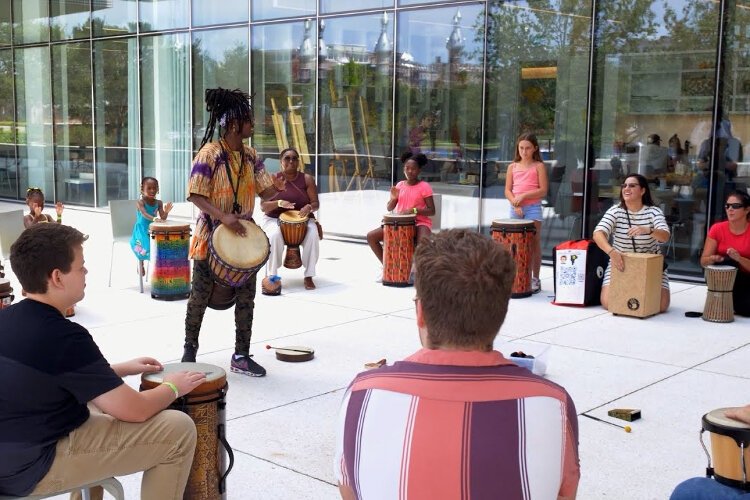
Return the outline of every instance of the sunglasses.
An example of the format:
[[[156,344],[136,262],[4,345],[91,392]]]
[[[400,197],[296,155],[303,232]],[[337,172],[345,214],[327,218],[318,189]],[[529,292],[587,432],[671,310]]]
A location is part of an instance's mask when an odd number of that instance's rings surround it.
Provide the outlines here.
[[[731,209],[738,210],[744,208],[744,205],[741,203],[726,203],[725,205],[725,209],[727,210]]]
[[[630,188],[632,189],[640,187],[640,184],[636,183],[625,183],[621,184],[621,189]]]
[[[29,187],[26,192],[28,194],[32,192],[42,192],[41,188],[37,187]]]
[[[284,161],[299,161],[299,156],[286,156],[281,159]]]

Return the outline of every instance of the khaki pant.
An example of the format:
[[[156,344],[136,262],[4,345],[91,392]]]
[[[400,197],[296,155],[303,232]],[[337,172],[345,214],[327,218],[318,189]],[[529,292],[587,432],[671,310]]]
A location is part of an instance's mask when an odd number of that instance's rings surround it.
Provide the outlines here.
[[[122,422],[89,406],[92,414],[85,423],[57,443],[55,457],[51,468],[31,494],[47,494],[65,490],[113,476],[121,476],[143,471],[140,499],[145,500],[177,500],[182,499],[192,462],[196,440],[196,427],[188,415],[175,410],[165,410],[143,423]],[[101,499],[101,491],[91,493]]]

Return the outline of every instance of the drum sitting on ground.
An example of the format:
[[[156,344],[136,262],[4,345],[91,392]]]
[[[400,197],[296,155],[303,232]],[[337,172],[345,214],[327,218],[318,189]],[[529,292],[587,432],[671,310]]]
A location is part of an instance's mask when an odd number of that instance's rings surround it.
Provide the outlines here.
[[[0,278],[0,309],[2,309],[10,306],[14,300],[13,289],[11,286],[10,280],[6,278]]]
[[[241,287],[268,261],[270,247],[268,239],[262,229],[253,222],[244,219],[239,221],[245,228],[246,236],[241,236],[223,225],[219,225],[214,228],[208,242],[209,251],[208,264],[216,280],[223,285],[230,287]]]
[[[233,466],[234,459],[232,450],[227,441],[226,436],[225,396],[228,388],[225,371],[217,366],[204,363],[174,363],[164,365],[164,371],[142,375],[140,390],[149,390],[161,384],[165,373],[184,371],[200,371],[206,373],[206,381],[188,394],[177,399],[169,408],[185,412],[194,420],[197,431],[197,442],[193,462],[183,498],[187,500],[213,500],[226,499],[226,478]]]
[[[410,285],[410,276],[415,245],[416,233],[416,215],[412,214],[403,215],[393,214],[385,214],[382,221],[384,234],[383,265],[383,285],[390,286],[405,287]]]
[[[726,323],[734,321],[733,306],[733,288],[737,273],[737,269],[732,266],[720,265],[710,265],[705,268],[705,275],[707,286],[707,296],[702,317],[705,321]]]
[[[717,481],[732,487],[750,490],[750,439],[750,426],[741,422],[726,417],[724,413],[728,408],[720,408],[707,413],[702,417],[701,444],[708,458],[707,476],[714,475]],[[703,435],[705,431],[710,432],[711,455],[703,443]]]
[[[298,210],[289,210],[280,214],[278,220],[281,234],[287,247],[285,257],[283,263],[284,267],[291,269],[296,269],[302,266],[300,247],[306,235],[308,216],[302,216]]]
[[[190,224],[178,224],[165,221],[150,223],[149,230],[152,238],[155,242],[155,248],[151,281],[151,298],[162,300],[180,300],[188,297],[190,293],[190,267],[188,258],[190,238]]]
[[[510,254],[516,265],[516,274],[513,284],[511,298],[520,298],[529,297],[532,293],[532,274],[533,270],[531,261],[534,239],[536,231],[533,221],[520,219],[494,219],[491,224],[491,231],[492,239],[503,245]]]

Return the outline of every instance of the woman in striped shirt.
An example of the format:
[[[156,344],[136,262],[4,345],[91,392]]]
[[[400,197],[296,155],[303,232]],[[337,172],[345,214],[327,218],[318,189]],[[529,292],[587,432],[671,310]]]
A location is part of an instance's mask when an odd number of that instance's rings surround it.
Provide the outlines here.
[[[623,253],[628,252],[660,254],[659,244],[669,241],[670,232],[663,213],[653,202],[646,178],[639,174],[632,174],[627,177],[621,186],[620,203],[609,208],[594,230],[593,239],[599,247],[611,257],[605,273],[601,293],[601,304],[608,309],[609,284],[612,264],[620,271],[625,271]],[[660,312],[665,312],[670,304],[669,280],[665,269],[662,276]]]

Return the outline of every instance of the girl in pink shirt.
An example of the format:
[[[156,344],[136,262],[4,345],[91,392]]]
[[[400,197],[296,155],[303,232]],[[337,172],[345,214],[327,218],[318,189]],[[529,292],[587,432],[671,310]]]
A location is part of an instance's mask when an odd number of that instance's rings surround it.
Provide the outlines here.
[[[511,204],[510,219],[532,219],[536,230],[531,259],[533,265],[532,292],[537,293],[542,289],[539,277],[541,265],[541,229],[543,218],[541,203],[541,199],[546,196],[548,188],[548,180],[545,166],[542,161],[536,136],[530,133],[524,133],[518,137],[514,162],[509,165],[506,175],[505,197]]]
[[[432,222],[429,217],[435,214],[435,209],[432,189],[428,183],[419,179],[421,168],[429,162],[424,154],[407,151],[400,158],[404,166],[404,173],[406,180],[400,182],[390,190],[390,198],[387,204],[387,210],[399,214],[416,214],[417,245],[424,238],[428,237],[431,233]],[[384,231],[382,227],[370,231],[367,235],[368,244],[379,260],[383,263],[383,245]]]

